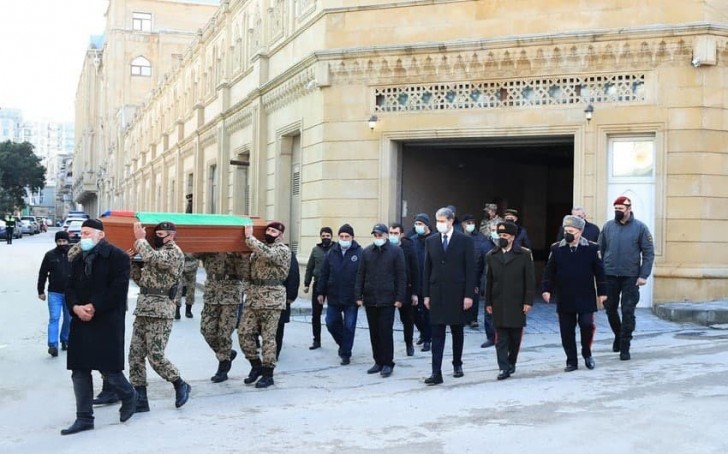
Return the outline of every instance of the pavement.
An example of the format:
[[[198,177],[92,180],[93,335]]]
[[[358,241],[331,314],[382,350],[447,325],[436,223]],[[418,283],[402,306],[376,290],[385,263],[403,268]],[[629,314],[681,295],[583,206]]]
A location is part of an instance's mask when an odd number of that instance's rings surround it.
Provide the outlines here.
[[[0,276],[3,327],[0,331],[0,453],[58,453],[90,451],[116,453],[180,452],[283,453],[493,453],[505,451],[549,453],[728,453],[728,438],[725,434],[725,409],[728,402],[728,331],[689,323],[676,323],[660,319],[648,309],[638,309],[632,361],[621,361],[611,350],[612,335],[602,311],[597,314],[597,331],[593,349],[597,367],[564,374],[565,360],[552,305],[537,304],[530,316],[514,377],[498,382],[494,349],[481,349],[483,331],[466,329],[463,378],[452,378],[448,341],[443,368],[445,384],[429,388],[421,381],[430,374],[430,354],[417,350],[412,358],[405,356],[400,332],[395,333],[395,371],[389,378],[365,374],[372,362],[365,316],[360,310],[351,366],[340,366],[335,344],[324,328],[321,349],[311,351],[309,300],[299,299],[291,322],[287,324],[283,350],[275,372],[275,386],[261,391],[242,383],[249,367],[241,356],[234,362],[228,381],[216,385],[209,380],[218,364],[199,332],[200,298],[193,308],[194,318],[175,321],[166,354],[193,388],[190,401],[180,409],[173,407],[174,389],[148,368],[150,412],[133,416],[126,424],[118,421],[118,405],[95,408],[95,430],[65,437],[58,435],[74,419],[74,399],[63,351],[57,359],[45,353],[47,309],[34,293],[37,267],[53,236],[51,232],[30,240],[23,239],[11,246],[0,245],[0,260],[13,261]],[[126,342],[128,346],[138,288],[130,287]],[[100,390],[100,379],[95,373],[96,391]],[[233,348],[239,349],[236,335]]]

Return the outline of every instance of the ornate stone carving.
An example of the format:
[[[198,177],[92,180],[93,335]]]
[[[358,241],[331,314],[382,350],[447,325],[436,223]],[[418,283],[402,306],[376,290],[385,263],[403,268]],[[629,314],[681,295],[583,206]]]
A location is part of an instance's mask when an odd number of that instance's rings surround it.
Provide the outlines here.
[[[283,83],[264,95],[262,99],[264,111],[268,112],[276,110],[281,107],[306,94],[306,84],[315,80],[315,69],[311,67],[289,78]]]

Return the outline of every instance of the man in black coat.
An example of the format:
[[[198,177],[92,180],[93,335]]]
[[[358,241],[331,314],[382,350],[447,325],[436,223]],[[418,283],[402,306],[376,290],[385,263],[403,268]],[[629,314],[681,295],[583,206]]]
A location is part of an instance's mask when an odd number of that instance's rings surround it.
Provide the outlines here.
[[[137,402],[137,393],[122,373],[124,366],[124,348],[125,318],[130,271],[130,257],[123,251],[104,240],[103,223],[95,219],[88,219],[82,225],[80,243],[68,253],[71,264],[71,274],[66,290],[66,303],[72,316],[67,359],[67,369],[71,370],[76,404],[76,421],[67,429],[61,431],[62,436],[94,428],[94,421],[92,404],[93,394],[92,370],[99,370],[123,402],[120,411],[120,421],[125,422],[134,414]]]
[[[298,297],[298,289],[300,285],[300,275],[299,264],[296,257],[296,254],[292,253],[289,272],[283,283],[286,289],[286,307],[281,313],[278,323],[276,335],[276,358],[277,360],[282,349],[285,325],[290,321],[291,307],[291,303]]]
[[[404,300],[406,292],[406,278],[404,254],[402,249],[391,244],[388,240],[388,226],[379,222],[373,227],[374,243],[363,250],[361,262],[358,269],[355,287],[355,294],[358,306],[365,306],[375,364],[366,372],[370,374],[380,372],[382,377],[389,377],[392,373],[394,365],[393,358],[393,327],[395,307],[400,308]]]
[[[441,370],[447,325],[450,326],[453,344],[453,357],[454,377],[458,378],[463,376],[462,363],[462,354],[464,339],[463,326],[469,319],[469,310],[472,306],[477,285],[476,278],[474,245],[472,237],[459,232],[453,228],[454,212],[448,208],[441,208],[436,212],[437,228],[439,234],[433,235],[426,240],[423,280],[423,290],[424,304],[430,311],[430,318],[432,329],[432,375],[424,381],[429,385],[436,385],[443,382]]]
[[[597,310],[597,293],[602,304],[607,298],[606,277],[597,242],[589,241],[582,236],[586,222],[581,218],[573,215],[564,217],[563,223],[564,239],[551,245],[548,262],[545,267],[542,284],[542,297],[549,304],[552,292],[556,290],[558,315],[562,344],[567,357],[565,372],[571,372],[578,369],[577,350],[575,331],[577,324],[580,328],[582,352],[587,369],[594,369],[595,362],[592,356],[591,347],[595,329],[594,314]]]
[[[403,334],[406,347],[406,352],[407,356],[414,356],[413,336],[414,332],[414,310],[418,303],[418,294],[421,292],[420,287],[420,279],[421,275],[417,257],[412,240],[408,238],[404,235],[404,229],[401,223],[392,223],[389,227],[389,241],[394,245],[401,247],[405,257],[406,285],[406,295],[401,307],[399,309],[400,320],[403,326]]]
[[[431,225],[429,216],[425,213],[420,213],[415,216],[413,229],[415,233],[408,237],[412,240],[421,273],[423,269],[425,256],[425,247],[426,239],[430,236],[435,234],[431,232]],[[421,351],[426,352],[430,351],[431,347],[431,334],[430,311],[422,304],[417,304],[414,309],[414,323],[420,334],[417,345],[422,345]],[[424,301],[421,292],[418,296],[418,301]],[[422,283],[422,275],[420,275],[420,280]]]
[[[533,259],[530,249],[515,244],[518,227],[513,222],[502,222],[497,225],[499,240],[498,247],[491,250],[486,257],[486,311],[493,316],[493,323],[496,328],[496,349],[499,368],[498,380],[508,379],[515,371],[516,364],[526,320],[526,315],[532,307],[535,283]]]
[[[61,350],[67,350],[70,327],[70,314],[65,303],[65,290],[71,268],[67,256],[69,245],[69,237],[66,231],[58,231],[55,235],[56,247],[46,253],[40,267],[37,285],[38,298],[43,301],[48,301],[49,316],[48,329],[48,353],[53,357],[57,357],[58,353],[59,329],[59,322],[63,316],[60,334]],[[48,283],[48,295],[45,291],[46,279]]]

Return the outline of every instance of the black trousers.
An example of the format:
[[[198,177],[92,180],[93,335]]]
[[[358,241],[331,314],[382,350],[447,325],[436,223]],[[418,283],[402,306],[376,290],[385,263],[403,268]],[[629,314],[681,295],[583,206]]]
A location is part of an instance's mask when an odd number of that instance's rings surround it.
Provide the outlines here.
[[[635,329],[635,310],[640,298],[639,288],[636,283],[638,277],[631,277],[611,276],[607,275],[607,299],[604,304],[610,326],[615,336],[620,342],[620,350],[629,352],[633,332]],[[621,310],[622,318],[621,321],[618,311],[621,304]]]
[[[317,286],[317,282],[314,280],[312,287],[312,297],[311,301],[312,309],[312,328],[313,340],[320,343],[321,339],[321,331],[322,327],[321,322],[321,318],[323,311],[323,305],[318,303],[317,299],[319,295],[316,290]]]
[[[511,367],[516,365],[524,328],[504,328],[500,327],[496,329],[496,352],[499,369],[507,371]]]
[[[432,325],[432,371],[433,375],[440,374],[442,365],[446,335],[446,329],[447,325]],[[453,343],[452,349],[453,353],[453,366],[462,366],[462,356],[464,341],[463,325],[449,325],[452,337]]]
[[[594,313],[580,313],[558,312],[561,339],[563,347],[567,357],[566,364],[571,365],[578,366],[577,347],[575,333],[577,323],[580,329],[582,351],[582,356],[585,358],[592,356],[591,348],[596,328],[594,322]]]
[[[403,334],[404,341],[407,346],[413,346],[414,320],[414,307],[410,304],[403,304],[399,309],[400,320],[402,323],[404,336]]]
[[[279,356],[282,348],[285,327],[285,323],[279,321],[276,334],[276,358],[277,360]]]
[[[382,366],[394,367],[393,356],[393,327],[395,308],[393,304],[390,306],[365,306],[368,323],[373,356],[375,363]]]
[[[91,370],[73,370],[71,375],[76,403],[76,418],[79,420],[93,421],[93,382]],[[134,389],[122,372],[118,371],[114,372],[104,371],[100,371],[105,381],[122,400],[128,399],[133,394]]]
[[[423,341],[427,342],[431,342],[432,336],[432,330],[430,322],[430,312],[424,304],[423,301],[423,297],[419,296],[419,304],[414,307],[414,323],[418,330]]]

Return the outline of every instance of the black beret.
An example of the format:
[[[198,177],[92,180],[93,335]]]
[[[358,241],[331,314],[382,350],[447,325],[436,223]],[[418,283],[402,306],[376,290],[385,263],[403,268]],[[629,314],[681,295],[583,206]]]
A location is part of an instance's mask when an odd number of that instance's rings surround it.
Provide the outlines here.
[[[278,221],[272,221],[267,224],[266,228],[271,228],[271,227],[277,230],[282,233],[284,233],[285,229],[285,228],[284,224]]]
[[[162,222],[161,222],[155,226],[154,231],[162,230],[171,231],[176,231],[176,227],[174,223],[166,221]]]
[[[102,221],[101,221],[97,219],[87,219],[87,220],[83,222],[82,227],[87,227],[98,230],[103,231],[104,227]]]

